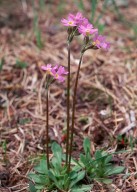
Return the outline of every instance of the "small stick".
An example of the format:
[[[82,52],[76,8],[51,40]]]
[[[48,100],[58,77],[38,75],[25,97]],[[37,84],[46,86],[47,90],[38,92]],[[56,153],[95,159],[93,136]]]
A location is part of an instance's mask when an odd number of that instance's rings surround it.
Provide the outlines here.
[[[47,151],[46,149],[47,161],[47,166],[49,170],[49,148],[48,144],[49,140],[49,135],[48,137],[49,133],[49,105],[48,92],[48,86],[47,89],[47,93],[46,98],[47,96],[46,101],[46,145]]]
[[[69,147],[69,141],[70,127],[69,120],[70,122],[70,44],[68,41],[68,71],[67,86],[67,131],[66,146],[66,167],[68,163],[68,159]]]
[[[77,89],[79,74],[81,65],[83,56],[84,53],[81,53],[81,58],[80,56],[79,64],[77,72],[75,84],[74,91],[73,101],[72,112],[72,124],[70,138],[71,136],[70,140],[70,144],[69,157],[69,169],[70,171],[70,167],[72,152],[73,139],[74,133],[74,129],[75,115],[75,111],[76,99]]]

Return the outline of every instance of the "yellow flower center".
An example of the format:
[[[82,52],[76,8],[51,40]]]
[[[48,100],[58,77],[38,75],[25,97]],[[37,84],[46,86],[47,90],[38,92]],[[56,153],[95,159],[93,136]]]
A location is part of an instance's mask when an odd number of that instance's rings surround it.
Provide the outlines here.
[[[99,42],[101,41],[97,40],[94,42],[93,43],[94,46],[101,43]]]
[[[49,68],[47,68],[47,73],[50,74],[51,74],[51,69]]]
[[[71,25],[74,23],[71,21],[69,21],[68,24]]]
[[[58,79],[59,75],[57,74],[55,74],[56,79]]]
[[[90,30],[88,28],[86,31],[86,35],[90,35]]]

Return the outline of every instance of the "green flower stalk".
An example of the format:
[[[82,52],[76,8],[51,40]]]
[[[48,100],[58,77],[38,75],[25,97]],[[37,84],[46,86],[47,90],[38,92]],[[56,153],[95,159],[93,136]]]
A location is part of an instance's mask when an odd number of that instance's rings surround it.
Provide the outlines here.
[[[48,170],[49,168],[49,94],[48,85],[46,91],[47,91],[46,96],[46,150],[47,164]]]
[[[72,123],[71,128],[70,143],[69,158],[69,164],[68,165],[70,171],[71,158],[72,154],[73,137],[74,135],[74,130],[75,116],[75,111],[76,101],[77,91],[78,81],[80,69],[82,61],[83,55],[85,53],[81,53],[81,57],[80,58],[77,72],[75,84],[74,89],[73,101],[72,112]]]
[[[68,39],[68,70],[67,85],[67,131],[66,146],[66,167],[68,163],[69,146],[69,142],[70,128],[70,43]]]

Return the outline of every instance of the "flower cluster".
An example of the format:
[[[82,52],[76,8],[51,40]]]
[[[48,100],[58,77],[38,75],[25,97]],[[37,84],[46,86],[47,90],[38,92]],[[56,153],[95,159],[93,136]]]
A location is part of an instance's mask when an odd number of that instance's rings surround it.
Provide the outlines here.
[[[98,48],[102,48],[108,50],[110,47],[110,43],[106,41],[106,40],[105,36],[100,35],[96,34],[95,35],[93,39],[93,43],[92,44]]]
[[[54,80],[58,80],[60,82],[64,82],[65,78],[64,79],[64,75],[67,75],[68,73],[68,72],[64,70],[66,69],[62,66],[54,65],[56,66],[52,67],[52,64],[48,64],[45,66],[41,66],[41,69],[47,72],[47,74],[51,75],[52,76]]]
[[[84,35],[85,36],[89,36],[89,35],[94,33],[99,31],[97,30],[99,29],[94,29],[92,24],[89,23],[88,19],[85,18],[85,16],[84,18],[82,14],[78,12],[76,15],[70,14],[69,14],[67,19],[62,19],[61,22],[62,22],[64,26],[73,27],[77,27],[79,33]]]
[[[89,22],[87,18],[83,17],[82,13],[79,13],[79,11],[76,15],[70,14],[68,15],[67,19],[62,19],[61,21],[63,25],[68,27],[70,33],[69,36],[71,38],[67,38],[71,41],[75,35],[79,35],[82,34],[90,43],[90,47],[88,44],[88,47],[95,49],[104,48],[102,49],[108,50],[110,46],[110,43],[107,42],[105,37],[100,35],[98,35],[98,29],[94,28],[92,24]],[[95,36],[93,37],[92,44],[89,40],[89,37],[94,34]]]

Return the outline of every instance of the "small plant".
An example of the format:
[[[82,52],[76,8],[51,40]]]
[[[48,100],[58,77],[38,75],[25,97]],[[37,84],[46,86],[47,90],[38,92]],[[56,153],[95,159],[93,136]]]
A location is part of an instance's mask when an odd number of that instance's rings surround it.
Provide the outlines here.
[[[7,143],[5,139],[1,144],[3,151],[3,160],[5,164],[6,162],[6,165],[8,161],[7,156]]]
[[[52,191],[57,189],[61,191],[69,191],[71,190],[73,192],[83,192],[91,189],[92,185],[82,185],[78,183],[85,177],[85,170],[79,171],[79,172],[75,170],[75,165],[74,165],[69,173],[67,172],[67,168],[65,164],[65,157],[63,153],[62,154],[62,149],[57,143],[53,143],[51,148],[52,150],[53,156],[49,164],[50,168],[48,170],[48,167],[46,159],[41,159],[40,164],[38,165],[34,168],[35,172],[36,173],[30,173],[29,176],[35,183],[35,186],[31,181],[30,186],[30,191],[38,192],[38,191],[46,188],[48,191]]]
[[[46,139],[47,155],[47,166],[49,169],[49,143],[48,145],[49,139],[49,135],[48,137],[49,133],[49,89],[50,85],[56,81],[56,80],[60,82],[60,83],[64,82],[65,78],[64,79],[64,75],[67,75],[68,73],[69,72],[65,71],[65,68],[61,66],[55,65],[53,68],[51,64],[47,64],[47,66],[41,66],[41,69],[47,72],[46,80],[46,84],[45,86],[47,95],[46,93]]]
[[[22,69],[27,68],[28,64],[25,62],[20,60],[16,60],[16,67]]]
[[[72,159],[73,139],[74,135],[75,117],[76,100],[79,75],[82,62],[84,54],[88,49],[96,50],[102,48],[105,50],[108,50],[111,44],[105,40],[107,39],[103,36],[98,34],[98,29],[94,28],[92,24],[80,13],[75,14],[77,15],[69,14],[67,19],[62,19],[61,22],[63,25],[67,27],[68,36],[67,40],[68,50],[68,70],[67,72],[63,66],[55,65],[54,67],[52,64],[42,65],[41,68],[45,73],[46,77],[45,87],[46,91],[46,158],[42,159],[39,164],[34,169],[35,172],[29,174],[30,179],[32,179],[32,182],[30,182],[30,192],[41,192],[44,190],[50,191],[71,192],[89,192],[92,187],[91,183],[93,179],[106,183],[111,181],[108,177],[111,175],[119,173],[125,169],[122,167],[116,167],[114,168],[110,162],[112,158],[112,156],[102,151],[96,151],[95,156],[91,158],[90,149],[90,143],[89,139],[84,139],[84,150],[85,154],[80,154],[80,160]],[[64,154],[62,149],[57,143],[53,143],[51,149],[53,155],[50,159],[49,150],[49,90],[51,85],[55,82],[64,83],[66,74],[67,76],[67,119],[66,150]],[[74,84],[74,89],[72,105],[72,116],[70,116],[70,84],[71,62],[70,58],[71,48],[71,44],[74,38],[79,35],[83,35],[83,39],[81,47],[79,63]]]
[[[39,49],[42,49],[43,45],[42,42],[41,31],[39,27],[39,21],[37,13],[35,13],[34,18],[34,34],[36,39],[36,43]]]
[[[19,118],[19,123],[20,125],[24,125],[32,121],[31,120],[30,118],[21,118],[20,120]]]
[[[33,11],[34,16],[33,23],[33,27],[36,43],[37,47],[40,49],[44,48],[43,47],[42,39],[41,35],[41,31],[39,25],[39,16],[37,11],[36,10],[35,5],[35,1],[32,1]],[[44,4],[45,4],[43,0],[40,0],[39,3],[41,9],[44,9]]]
[[[2,71],[4,63],[4,56],[0,61],[0,73]]]
[[[84,16],[80,13],[75,14],[77,15],[69,14],[69,15],[67,19],[63,19],[60,21],[64,24],[63,25],[68,27],[68,37],[67,41],[68,47],[68,69],[67,88],[67,130],[66,149],[66,164],[67,166],[67,163],[70,170],[70,165],[72,153],[73,138],[74,132],[74,127],[76,99],[77,90],[79,74],[82,62],[83,57],[86,50],[91,49],[95,50],[101,48],[108,50],[110,46],[110,43],[105,40],[107,39],[103,36],[98,34],[98,29],[94,28],[92,24],[89,22],[87,18],[83,17]],[[82,47],[80,52],[80,56],[79,63],[77,71],[76,78],[74,85],[74,91],[72,109],[72,116],[71,129],[70,126],[70,97],[70,53],[71,43],[74,37],[82,34],[83,36],[83,42]]]
[[[109,153],[99,150],[97,150],[94,155],[94,157],[92,157],[90,151],[91,151],[90,146],[90,140],[87,138],[85,138],[83,146],[85,155],[81,154],[80,156],[79,165],[79,170],[81,170],[80,166],[81,168],[82,166],[82,170],[86,170],[87,176],[89,180],[96,180],[102,182],[106,184],[108,184],[112,182],[112,179],[109,178],[109,176],[113,176],[111,175],[122,173],[125,168],[122,166],[116,166],[112,165],[111,160],[112,162],[112,154],[107,154]]]
[[[45,7],[45,1],[43,0],[39,0],[39,6],[42,11],[44,11]]]
[[[125,135],[118,135],[117,138],[118,148],[124,148],[128,146],[130,146],[130,147],[133,151],[133,148],[135,144],[135,138],[131,136],[129,137],[128,137]]]

